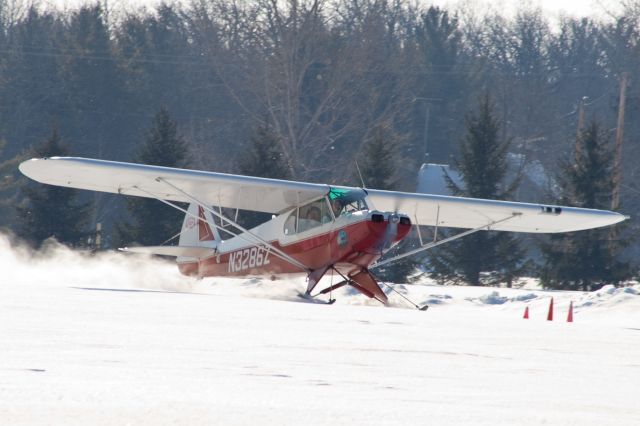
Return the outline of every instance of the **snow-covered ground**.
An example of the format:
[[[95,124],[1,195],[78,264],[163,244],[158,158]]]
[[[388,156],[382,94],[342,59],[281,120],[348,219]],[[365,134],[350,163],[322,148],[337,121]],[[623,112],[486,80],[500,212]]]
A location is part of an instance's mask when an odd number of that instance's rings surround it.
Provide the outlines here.
[[[281,281],[269,282],[230,279],[195,281],[181,277],[171,263],[117,254],[103,254],[90,258],[56,247],[38,256],[0,240],[0,424],[72,424],[83,425],[164,424],[261,424],[271,425],[402,424],[465,425],[469,424],[640,425],[640,284],[622,289],[606,288],[592,293],[539,291],[530,283],[530,289],[499,289],[420,285],[395,287],[416,302],[431,304],[426,313],[406,308],[398,296],[390,295],[394,308],[383,308],[350,291],[333,293],[339,300],[332,306],[304,302],[295,296],[305,283]],[[551,295],[555,302],[555,322],[545,321]],[[565,322],[570,300],[575,304],[574,323]],[[529,306],[531,319],[522,319],[525,306]]]

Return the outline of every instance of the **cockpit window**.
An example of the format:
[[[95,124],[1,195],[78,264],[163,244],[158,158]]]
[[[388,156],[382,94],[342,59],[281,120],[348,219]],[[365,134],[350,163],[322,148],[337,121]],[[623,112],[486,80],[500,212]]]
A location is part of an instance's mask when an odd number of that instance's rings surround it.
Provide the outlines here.
[[[366,194],[363,190],[349,190],[337,188],[331,188],[329,195],[330,202],[334,215],[336,218],[341,215],[368,209],[368,207],[365,200]]]
[[[325,224],[331,222],[334,218],[354,212],[368,209],[365,199],[366,193],[362,190],[348,190],[337,188],[332,188],[327,196],[299,207],[290,212],[287,217],[284,224],[284,235],[291,235],[309,230]]]
[[[290,214],[285,221],[284,232],[285,235],[292,235],[296,233],[297,225],[297,216],[298,210],[296,207]]]
[[[329,222],[333,219],[332,218],[328,205],[325,198],[323,198],[300,207],[299,211],[298,232],[303,232]]]

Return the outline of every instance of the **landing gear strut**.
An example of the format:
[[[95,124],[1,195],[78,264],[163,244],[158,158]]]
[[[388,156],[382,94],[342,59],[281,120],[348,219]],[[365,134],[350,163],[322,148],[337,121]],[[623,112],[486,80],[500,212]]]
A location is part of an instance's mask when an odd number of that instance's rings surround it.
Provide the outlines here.
[[[388,305],[388,298],[381,288],[378,281],[368,269],[364,268],[354,274],[347,276],[338,271],[335,267],[331,266],[323,270],[321,274],[315,273],[310,274],[309,279],[309,284],[304,295],[300,294],[301,297],[311,300],[320,295],[330,293],[328,304],[332,304],[336,301],[331,297],[331,292],[347,285],[352,287],[360,292],[370,298],[374,298],[384,305]],[[322,290],[315,295],[310,294],[315,287],[320,279],[328,269],[331,269],[343,278],[343,280]],[[380,282],[401,297],[413,307],[424,312],[428,309],[428,305],[420,306],[414,303],[405,296],[386,283]]]

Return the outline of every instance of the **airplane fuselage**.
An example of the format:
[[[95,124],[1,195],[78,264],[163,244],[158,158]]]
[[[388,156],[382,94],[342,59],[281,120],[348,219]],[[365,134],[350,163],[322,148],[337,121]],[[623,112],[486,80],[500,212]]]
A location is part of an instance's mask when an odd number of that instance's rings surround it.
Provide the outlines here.
[[[391,213],[363,210],[342,215],[329,222],[308,230],[288,235],[283,232],[287,215],[281,215],[249,231],[261,237],[265,241],[313,270],[320,270],[332,266],[345,275],[353,273],[371,265],[390,248],[404,238],[412,228],[408,216]],[[291,275],[302,274],[306,276],[308,272],[296,266],[281,257],[264,245],[255,243],[253,239],[242,234],[236,237],[219,242],[210,255],[199,260],[189,259],[178,259],[179,270],[186,275],[201,277],[230,276],[268,276],[273,278],[283,275]]]

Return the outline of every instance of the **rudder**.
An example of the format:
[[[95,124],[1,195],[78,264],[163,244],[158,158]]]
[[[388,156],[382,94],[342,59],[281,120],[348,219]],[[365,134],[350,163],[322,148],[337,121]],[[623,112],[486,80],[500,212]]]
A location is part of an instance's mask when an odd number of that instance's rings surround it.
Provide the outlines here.
[[[179,242],[179,246],[206,247],[214,248],[221,240],[218,230],[214,225],[215,223],[211,213],[198,204],[190,203],[188,210],[189,214],[185,215],[180,235]]]

